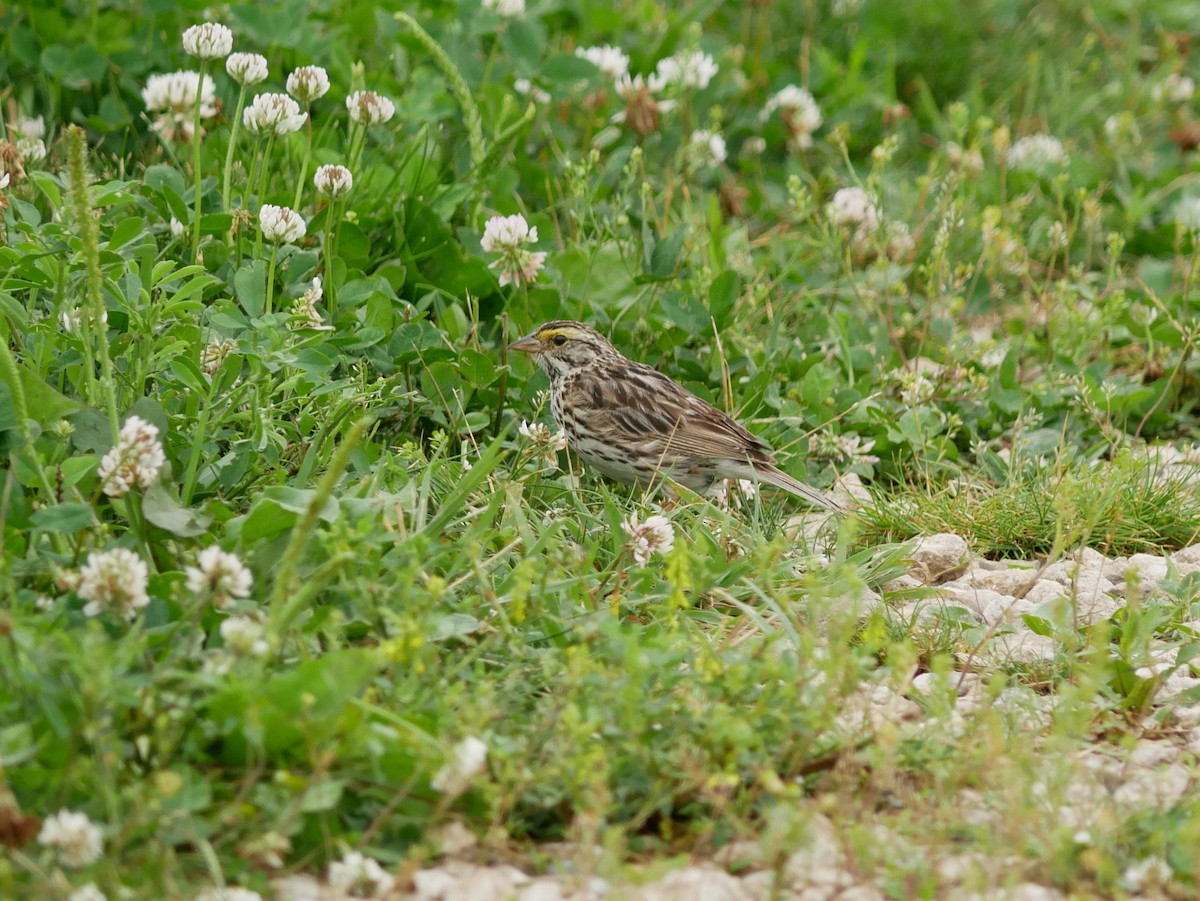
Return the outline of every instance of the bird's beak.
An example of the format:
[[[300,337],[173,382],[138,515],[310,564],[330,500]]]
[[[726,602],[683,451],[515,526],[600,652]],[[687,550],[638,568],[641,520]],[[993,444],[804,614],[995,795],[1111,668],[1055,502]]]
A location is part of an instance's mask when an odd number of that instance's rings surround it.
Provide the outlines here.
[[[533,335],[528,335],[509,345],[509,350],[513,350],[521,352],[533,354],[541,352],[542,348],[541,342]]]

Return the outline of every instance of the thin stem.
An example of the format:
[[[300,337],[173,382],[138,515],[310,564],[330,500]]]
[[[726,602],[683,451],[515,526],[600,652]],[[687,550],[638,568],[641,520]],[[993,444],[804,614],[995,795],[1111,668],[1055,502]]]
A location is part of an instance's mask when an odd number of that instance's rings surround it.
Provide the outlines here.
[[[199,257],[201,193],[202,174],[201,169],[201,110],[203,95],[203,88],[210,60],[202,59],[201,62],[194,107],[192,141],[193,149],[194,202],[192,228],[192,260],[197,261]]]
[[[223,174],[222,209],[228,213],[230,207],[232,167],[235,151],[240,135],[241,120],[247,93],[247,86],[243,84],[240,89],[232,122],[231,131],[226,157]]]
[[[272,311],[272,305],[275,277],[275,269],[279,248],[279,242],[273,242],[271,257],[268,270],[268,278],[264,303],[264,315],[269,315]]]
[[[306,143],[298,176],[292,208],[299,210],[303,190],[307,177],[307,170],[310,162],[313,140],[312,123],[311,114],[307,118]]]

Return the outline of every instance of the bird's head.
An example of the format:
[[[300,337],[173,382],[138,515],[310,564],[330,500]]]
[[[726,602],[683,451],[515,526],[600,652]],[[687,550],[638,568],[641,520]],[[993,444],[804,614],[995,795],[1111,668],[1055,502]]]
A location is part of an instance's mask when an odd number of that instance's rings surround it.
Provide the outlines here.
[[[606,360],[622,359],[620,354],[604,336],[590,326],[574,321],[552,321],[540,326],[527,336],[509,345],[509,349],[530,354],[534,360],[552,379],[573,372],[590,368]]]

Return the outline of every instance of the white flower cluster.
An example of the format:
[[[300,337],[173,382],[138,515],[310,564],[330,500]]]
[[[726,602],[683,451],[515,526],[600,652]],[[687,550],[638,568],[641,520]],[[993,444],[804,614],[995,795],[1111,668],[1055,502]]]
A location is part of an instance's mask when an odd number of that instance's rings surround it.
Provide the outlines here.
[[[101,460],[97,472],[105,494],[112,497],[124,497],[135,485],[146,489],[157,482],[166,460],[157,427],[136,416],[130,416],[121,428],[116,445],[107,452]]]
[[[654,554],[666,554],[674,547],[674,529],[669,519],[661,515],[652,515],[641,523],[632,515],[622,523],[622,527],[628,536],[627,547],[630,551],[636,564],[645,565]]]
[[[687,146],[689,162],[696,167],[715,167],[723,163],[727,157],[727,149],[725,139],[718,133],[703,129],[692,132]]]
[[[681,88],[702,90],[708,86],[719,70],[719,66],[711,55],[700,51],[678,53],[659,61],[656,67],[656,75],[661,86],[675,85]]]
[[[386,895],[392,891],[395,879],[385,871],[377,861],[358,852],[349,851],[340,860],[329,864],[327,876],[329,886],[337,892],[356,897],[372,898]]]
[[[1061,141],[1057,138],[1047,134],[1034,134],[1019,138],[1007,151],[1007,162],[1010,170],[1043,173],[1050,169],[1065,165],[1069,162],[1069,157]]]
[[[100,858],[103,848],[103,841],[100,829],[92,823],[86,814],[63,809],[44,820],[37,839],[41,845],[55,849],[62,864],[71,868],[86,867]]]
[[[1165,101],[1180,104],[1190,102],[1195,92],[1195,82],[1191,77],[1180,73],[1171,73],[1161,82],[1151,87],[1151,98],[1157,102]]]
[[[431,781],[431,786],[444,795],[453,798],[465,792],[473,780],[485,768],[488,749],[486,744],[477,737],[470,736],[457,743],[453,750],[451,758],[440,768]]]
[[[212,79],[206,74],[201,84],[199,72],[189,71],[177,71],[172,73],[151,75],[141,93],[148,111],[157,114],[151,125],[165,140],[181,139],[188,142],[193,138],[195,106],[198,92],[200,96],[200,116],[202,120],[214,117],[219,108]]]
[[[885,219],[874,197],[858,186],[839,189],[825,206],[825,214],[829,221],[845,234],[849,236],[851,248],[858,254],[865,254],[871,251],[876,234],[882,230],[882,243],[888,257],[894,260],[908,257],[916,247],[907,225],[902,222]]]
[[[91,553],[80,571],[76,593],[87,602],[83,609],[84,616],[96,616],[107,609],[126,618],[132,618],[137,610],[149,604],[149,598],[147,593],[148,571],[145,562],[134,552],[122,547],[105,552]]]
[[[519,285],[532,283],[544,265],[547,256],[546,252],[536,252],[525,249],[524,245],[537,243],[538,237],[536,226],[531,228],[521,214],[515,214],[507,217],[495,216],[487,220],[481,242],[484,252],[500,254],[500,258],[492,262],[489,267],[499,269],[499,281],[501,285],[514,284]]]
[[[546,450],[555,453],[565,449],[567,445],[567,437],[564,431],[552,432],[548,426],[542,423],[533,423],[523,420],[518,427],[518,433],[537,448]]]
[[[327,71],[323,67],[310,65],[297,68],[288,76],[286,83],[286,89],[288,93],[301,103],[306,105],[326,94],[330,88],[330,82]]]
[[[239,84],[245,86],[250,86],[264,81],[268,76],[269,72],[266,58],[260,54],[239,52],[231,54],[227,59],[225,67],[227,74]]]
[[[615,80],[614,86],[615,91],[625,104],[625,109],[613,115],[613,121],[626,126],[640,135],[645,135],[655,131],[660,127],[662,114],[674,108],[676,101],[661,99],[655,96],[663,90],[665,83],[658,74],[631,76],[626,73]]]
[[[395,112],[395,105],[391,100],[373,91],[354,91],[347,97],[346,104],[350,117],[354,121],[367,126],[381,124],[391,119]]]
[[[264,204],[260,209],[259,215],[260,227],[266,240],[278,243],[294,243],[305,236],[307,229],[305,221],[301,215],[291,208],[268,204]]]
[[[188,27],[182,34],[182,43],[186,53],[204,60],[211,60],[227,57],[231,51],[233,43],[233,33],[226,25],[209,22]]]
[[[46,130],[44,117],[40,116],[35,118],[24,117],[19,118],[9,126],[10,135],[14,140],[23,161],[26,165],[35,165],[43,161],[47,155],[47,149],[44,141]]]
[[[320,193],[336,198],[346,194],[353,188],[353,177],[349,169],[340,165],[321,165],[314,174],[314,185]]]
[[[302,111],[296,101],[286,94],[276,93],[263,93],[255,96],[250,105],[243,110],[243,125],[251,134],[264,135],[268,134],[283,135],[300,130],[309,115]]]
[[[592,63],[598,68],[603,75],[612,80],[619,79],[628,74],[630,59],[620,48],[605,44],[593,47],[585,47],[576,48],[575,55]]]
[[[263,624],[248,616],[231,616],[222,622],[219,629],[220,636],[229,650],[239,657],[264,657],[270,652],[269,643],[263,638]]]
[[[186,568],[187,588],[195,594],[209,596],[216,607],[225,608],[238,598],[249,597],[253,582],[252,574],[236,555],[225,551],[213,544],[199,553],[196,567]]]
[[[822,113],[813,96],[807,89],[793,85],[788,85],[778,91],[769,99],[760,116],[761,120],[765,120],[778,110],[782,121],[789,134],[788,145],[792,150],[806,150],[812,146],[812,135],[819,128],[823,121]]]

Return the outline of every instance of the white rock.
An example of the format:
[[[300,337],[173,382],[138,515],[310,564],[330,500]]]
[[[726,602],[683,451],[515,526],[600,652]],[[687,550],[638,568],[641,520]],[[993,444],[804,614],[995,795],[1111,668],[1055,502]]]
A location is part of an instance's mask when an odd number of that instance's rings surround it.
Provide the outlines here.
[[[670,872],[655,882],[644,885],[631,896],[640,901],[755,901],[740,881],[724,871],[709,865],[698,865]]]
[[[1195,544],[1175,552],[1171,557],[1180,575],[1186,575],[1195,571],[1200,570],[1200,544]]]
[[[1034,611],[1035,605],[1026,600],[1021,600],[987,589],[963,588],[956,585],[943,585],[939,590],[943,597],[972,611],[984,622],[990,625],[1005,622],[1014,622],[1020,627],[1019,617],[1022,613]]]
[[[1122,575],[1127,582],[1132,581],[1131,575],[1132,573],[1144,588],[1154,587],[1159,580],[1168,577],[1168,563],[1166,558],[1142,553],[1132,555],[1128,560],[1125,571]]]
[[[1028,589],[1036,574],[1036,569],[1031,566],[1011,566],[1001,562],[998,568],[995,561],[975,560],[960,579],[974,588],[991,590],[1009,596],[1020,596]]]
[[[953,578],[965,571],[970,562],[970,553],[966,539],[951,532],[921,538],[913,549],[912,556],[913,564],[911,573],[926,584],[936,584]]]
[[[1057,656],[1059,645],[1053,638],[1025,630],[996,636],[981,648],[980,655],[983,659],[994,664],[1013,663],[1034,663],[1052,661]]]
[[[1035,608],[1043,604],[1069,597],[1069,590],[1064,584],[1052,579],[1039,579],[1027,593],[1025,597]]]
[[[841,885],[850,883],[849,876],[842,871],[843,855],[836,831],[831,821],[823,815],[815,815],[807,822],[801,846],[788,857],[784,869],[786,883],[791,887],[799,887],[805,885]]]
[[[504,864],[499,866],[476,867],[456,881],[443,895],[444,901],[485,901],[506,899],[515,895],[517,888],[530,882],[530,876],[515,868]]]
[[[924,587],[924,583],[915,577],[905,573],[891,580],[883,585],[883,590],[890,593],[894,592],[907,591]]]
[[[518,901],[564,901],[565,897],[562,886],[555,880],[547,878],[540,878],[521,888],[517,896]]]
[[[412,877],[413,888],[412,901],[436,901],[443,898],[456,882],[456,877],[447,870],[442,868],[430,868],[416,871]]]

